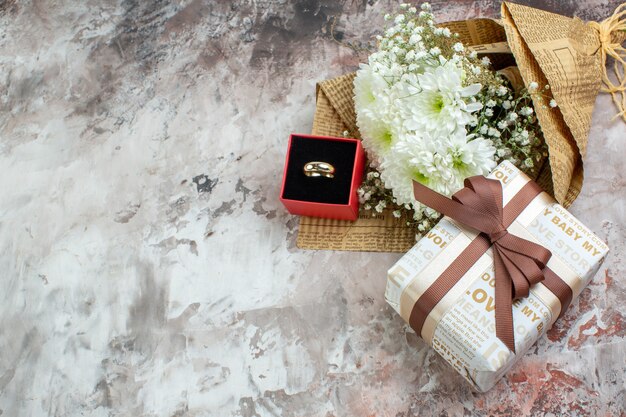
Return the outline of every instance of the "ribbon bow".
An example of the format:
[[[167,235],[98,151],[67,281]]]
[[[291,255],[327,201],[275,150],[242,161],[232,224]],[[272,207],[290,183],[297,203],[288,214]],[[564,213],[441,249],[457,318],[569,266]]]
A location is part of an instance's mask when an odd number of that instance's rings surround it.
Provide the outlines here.
[[[544,269],[552,253],[542,246],[509,233],[504,224],[502,186],[498,180],[488,179],[482,176],[475,176],[465,179],[465,187],[453,195],[450,199],[413,180],[413,187],[416,200],[453,219],[486,235],[492,244],[495,269],[495,299],[496,335],[511,351],[515,353],[512,307],[513,300],[528,296],[530,287],[544,280]]]
[[[600,42],[599,51],[600,49],[602,69],[601,73],[603,85],[602,91],[611,94],[614,103],[620,112],[615,117],[621,117],[626,123],[626,49],[620,44],[625,41],[626,21],[626,2],[615,8],[613,15],[601,22],[590,21],[589,25],[597,30]],[[609,77],[606,67],[607,61],[607,56],[613,58],[613,70],[617,83],[614,83]]]

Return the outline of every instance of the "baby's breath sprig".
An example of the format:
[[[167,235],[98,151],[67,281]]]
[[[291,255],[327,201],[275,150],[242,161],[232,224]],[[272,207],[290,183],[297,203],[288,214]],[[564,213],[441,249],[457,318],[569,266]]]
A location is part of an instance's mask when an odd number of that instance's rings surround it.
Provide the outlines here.
[[[508,160],[533,177],[541,166],[540,162],[547,156],[547,148],[535,114],[532,99],[540,96],[547,97],[544,93],[550,89],[547,84],[541,91],[536,82],[531,82],[528,87],[516,93],[507,88],[506,90],[493,87],[488,89],[478,100],[486,103],[478,115],[479,122],[473,128],[472,133],[485,135],[491,139],[496,149],[497,163]]]

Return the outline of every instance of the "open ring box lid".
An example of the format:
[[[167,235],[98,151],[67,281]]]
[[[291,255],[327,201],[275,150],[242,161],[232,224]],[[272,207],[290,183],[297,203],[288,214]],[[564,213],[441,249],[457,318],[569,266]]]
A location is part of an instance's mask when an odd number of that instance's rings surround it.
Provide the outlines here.
[[[293,134],[289,138],[280,199],[290,213],[303,216],[320,217],[345,220],[357,220],[359,204],[357,190],[361,183],[365,161],[364,151],[360,140],[356,139]],[[305,164],[312,161],[327,162],[335,168],[334,178],[320,177],[309,177],[304,174],[303,168]]]

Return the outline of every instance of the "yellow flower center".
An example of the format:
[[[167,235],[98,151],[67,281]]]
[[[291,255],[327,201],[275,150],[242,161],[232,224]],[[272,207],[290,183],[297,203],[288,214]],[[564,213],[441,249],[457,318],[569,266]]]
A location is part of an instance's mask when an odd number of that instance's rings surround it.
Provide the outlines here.
[[[412,173],[411,177],[416,181],[422,184],[426,185],[428,182],[429,178],[419,171],[420,170],[415,169]]]
[[[442,95],[437,95],[434,99],[432,103],[432,108],[434,112],[439,113],[440,113],[443,108],[445,104],[444,100]]]

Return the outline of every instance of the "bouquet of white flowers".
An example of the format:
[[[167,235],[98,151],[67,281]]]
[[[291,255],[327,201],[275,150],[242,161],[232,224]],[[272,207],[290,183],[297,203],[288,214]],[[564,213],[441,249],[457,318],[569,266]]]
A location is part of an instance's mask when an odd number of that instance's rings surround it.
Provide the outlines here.
[[[459,36],[447,28],[436,25],[429,3],[423,3],[420,10],[405,4],[401,5],[401,13],[393,18],[387,14],[384,19],[393,22],[378,38],[378,50],[369,56],[368,64],[361,65],[354,81],[354,99],[357,122],[370,163],[364,182],[358,192],[363,207],[377,213],[392,207],[394,216],[399,217],[407,210],[418,232],[428,231],[439,217],[437,213],[416,201],[413,195],[412,179],[417,181],[442,194],[450,195],[462,188],[464,179],[470,176],[488,174],[501,160],[508,160],[527,173],[548,154],[531,98],[545,107],[556,107],[555,101],[544,94],[549,87],[532,82],[525,88],[515,92],[508,80],[492,69],[488,58],[479,58],[477,53],[459,42]]]
[[[626,7],[621,6],[603,22],[589,22],[509,2],[502,1],[500,19],[473,19],[436,24],[430,6],[425,4],[418,8],[403,4],[397,17],[387,16],[388,24],[364,66],[359,71],[319,82],[316,88],[316,106],[312,134],[324,136],[346,136],[362,139],[370,160],[364,182],[358,191],[361,211],[357,221],[342,223],[341,240],[337,236],[336,223],[311,217],[299,227],[298,247],[313,249],[386,251],[404,252],[414,245],[414,239],[432,227],[439,215],[413,200],[412,180],[416,180],[437,191],[449,195],[459,189],[467,176],[486,173],[499,162],[508,160],[525,172],[567,209],[581,192],[584,175],[583,165],[596,97],[601,90],[610,93],[622,116],[626,121],[626,82],[624,76],[626,49],[621,44],[626,38]],[[614,61],[617,83],[607,75],[605,64],[610,56]],[[340,42],[361,52],[362,45]]]

